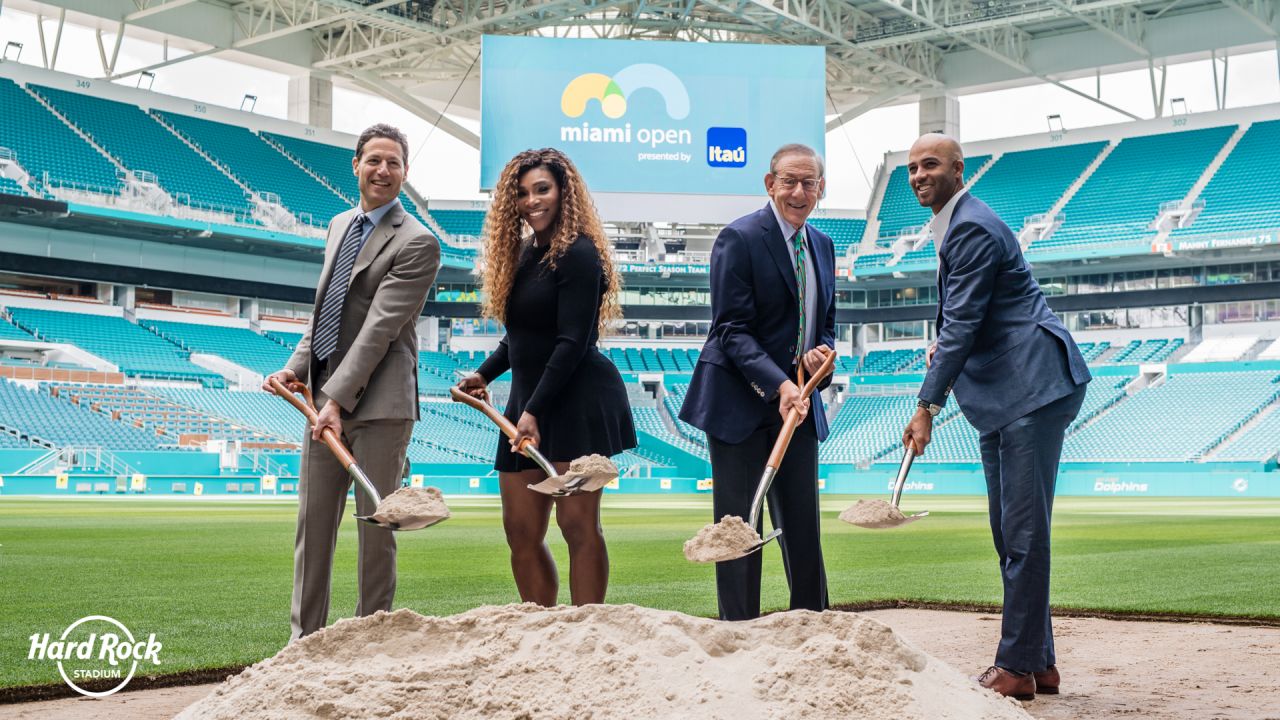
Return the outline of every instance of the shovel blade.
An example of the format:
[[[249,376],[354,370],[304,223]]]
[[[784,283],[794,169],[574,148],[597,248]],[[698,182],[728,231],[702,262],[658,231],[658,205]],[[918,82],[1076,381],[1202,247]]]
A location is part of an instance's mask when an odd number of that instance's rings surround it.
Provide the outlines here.
[[[778,538],[782,533],[782,529],[774,529],[774,530],[767,535],[758,543],[746,549],[739,558],[748,556],[759,551],[770,542]]]
[[[430,516],[414,517],[398,523],[376,518],[376,516],[366,516],[352,515],[359,521],[394,531],[410,531],[422,529],[444,521],[448,517]]]

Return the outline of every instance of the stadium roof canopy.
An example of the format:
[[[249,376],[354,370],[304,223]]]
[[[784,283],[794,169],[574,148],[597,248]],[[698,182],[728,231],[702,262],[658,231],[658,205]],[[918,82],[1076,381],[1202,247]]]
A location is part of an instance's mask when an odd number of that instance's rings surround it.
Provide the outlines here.
[[[479,46],[483,34],[825,45],[832,128],[874,107],[947,92],[961,94],[1034,83],[1049,83],[1123,69],[1151,68],[1156,107],[1160,106],[1155,72],[1161,65],[1219,52],[1275,48],[1280,36],[1280,4],[1273,0],[667,0],[614,2],[603,0],[2,0],[10,7],[97,27],[104,77],[114,79],[213,54],[296,74],[310,72],[381,95],[436,123],[443,108],[471,118],[479,113]],[[143,67],[116,67],[113,43],[125,34],[186,52]],[[439,127],[475,145],[475,134],[444,117]]]

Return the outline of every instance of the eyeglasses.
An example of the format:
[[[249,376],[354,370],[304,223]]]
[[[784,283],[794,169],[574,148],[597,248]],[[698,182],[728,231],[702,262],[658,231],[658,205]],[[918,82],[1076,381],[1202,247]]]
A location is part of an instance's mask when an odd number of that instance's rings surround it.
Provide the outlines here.
[[[798,184],[803,187],[804,192],[812,194],[817,192],[821,183],[821,179],[814,179],[810,178],[804,179],[780,175],[776,176],[776,182],[780,183],[785,190],[793,190]]]

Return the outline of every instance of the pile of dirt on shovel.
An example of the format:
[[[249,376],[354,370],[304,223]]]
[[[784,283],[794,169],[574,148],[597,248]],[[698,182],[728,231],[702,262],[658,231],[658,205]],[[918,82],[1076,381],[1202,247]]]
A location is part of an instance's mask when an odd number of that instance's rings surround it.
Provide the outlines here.
[[[181,713],[178,719],[385,718],[540,718],[622,719],[721,718],[736,720],[775,718],[898,720],[997,720],[1030,718],[1017,703],[982,689],[950,667],[906,644],[886,626],[853,613],[790,611],[746,622],[729,623],[629,605],[544,608],[528,604],[483,607],[450,617],[426,617],[406,609],[344,621],[288,645],[280,653],[245,670]]]

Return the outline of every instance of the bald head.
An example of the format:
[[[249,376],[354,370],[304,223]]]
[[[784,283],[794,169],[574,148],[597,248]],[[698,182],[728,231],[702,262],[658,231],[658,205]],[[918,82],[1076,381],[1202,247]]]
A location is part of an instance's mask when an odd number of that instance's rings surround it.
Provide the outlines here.
[[[930,133],[920,137],[910,149],[908,159],[909,183],[921,205],[930,207],[936,215],[963,186],[963,176],[964,164],[962,147],[953,137],[939,133]]]

